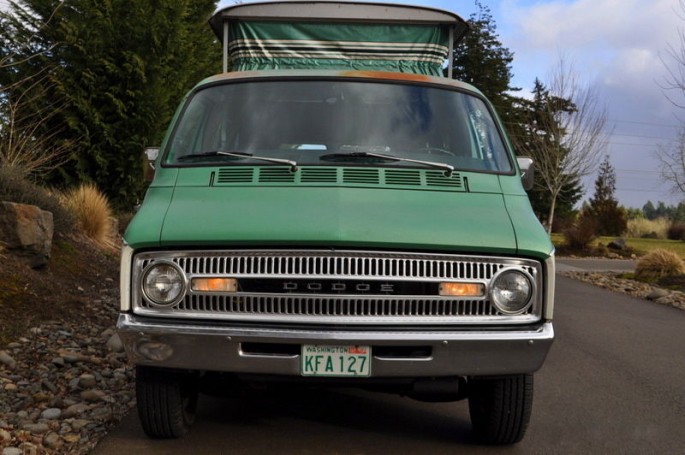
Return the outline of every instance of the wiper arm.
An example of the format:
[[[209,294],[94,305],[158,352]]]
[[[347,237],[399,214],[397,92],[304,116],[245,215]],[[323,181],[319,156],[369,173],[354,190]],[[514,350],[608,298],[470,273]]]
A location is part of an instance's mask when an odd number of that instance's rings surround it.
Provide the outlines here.
[[[375,158],[384,160],[414,163],[445,170],[445,175],[449,177],[454,172],[454,167],[448,164],[421,160],[417,160],[390,155],[367,152],[350,152],[346,153],[333,153],[320,156],[319,159],[324,160],[335,160],[339,158],[347,159],[370,158]]]
[[[237,158],[247,158],[275,163],[278,164],[285,164],[290,166],[292,172],[297,171],[297,163],[291,160],[267,157],[256,156],[250,153],[244,152],[211,151],[198,154],[189,155],[185,155],[178,158],[178,161],[183,161],[189,159],[222,156],[227,156]]]

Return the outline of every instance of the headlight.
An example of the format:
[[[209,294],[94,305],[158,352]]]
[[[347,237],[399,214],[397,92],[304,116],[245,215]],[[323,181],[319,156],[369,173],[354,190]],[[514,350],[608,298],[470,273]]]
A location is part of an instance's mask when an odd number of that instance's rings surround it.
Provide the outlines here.
[[[509,315],[523,313],[530,305],[532,301],[533,287],[531,280],[528,275],[521,271],[517,270],[505,270],[496,276],[493,281],[491,287],[491,296],[494,304],[501,313]]]
[[[144,273],[142,279],[142,289],[145,296],[149,301],[157,305],[161,305],[168,306],[177,303],[184,295],[186,284],[184,274],[174,263],[168,262],[157,262],[148,267]]]

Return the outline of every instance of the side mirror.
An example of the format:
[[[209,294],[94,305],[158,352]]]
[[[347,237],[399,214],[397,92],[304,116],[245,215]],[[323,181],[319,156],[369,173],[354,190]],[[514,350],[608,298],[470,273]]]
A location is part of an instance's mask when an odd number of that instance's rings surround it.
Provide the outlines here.
[[[524,190],[529,191],[533,189],[534,181],[534,162],[532,158],[528,157],[517,157],[517,162],[519,167],[521,171],[521,178]]]
[[[155,163],[159,155],[160,147],[148,147],[144,149],[144,157],[145,161],[144,168],[144,175],[146,181],[152,181],[154,177],[155,171]]]

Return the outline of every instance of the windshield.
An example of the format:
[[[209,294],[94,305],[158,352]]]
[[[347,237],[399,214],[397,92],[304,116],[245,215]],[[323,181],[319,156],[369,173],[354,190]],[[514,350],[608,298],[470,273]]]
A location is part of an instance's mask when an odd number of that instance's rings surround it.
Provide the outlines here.
[[[168,143],[165,163],[175,165],[208,165],[218,163],[225,165],[275,165],[273,158],[295,162],[299,165],[332,165],[348,163],[389,167],[424,167],[426,160],[432,165],[445,165],[464,170],[511,172],[512,168],[499,132],[484,102],[479,98],[461,92],[425,86],[372,82],[325,80],[284,80],[280,81],[245,82],[211,86],[197,92],[188,102]]]

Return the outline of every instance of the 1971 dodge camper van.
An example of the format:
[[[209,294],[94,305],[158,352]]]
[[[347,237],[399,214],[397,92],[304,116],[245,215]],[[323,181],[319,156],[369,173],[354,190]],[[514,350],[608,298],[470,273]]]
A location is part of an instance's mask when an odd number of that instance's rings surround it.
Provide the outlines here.
[[[155,160],[156,171],[142,206],[126,231],[121,264],[121,312],[117,327],[137,372],[137,406],[143,428],[150,437],[171,438],[183,435],[193,422],[198,393],[258,383],[285,382],[380,389],[430,401],[468,400],[474,435],[485,444],[510,444],[522,439],[529,420],[533,396],[533,373],[540,368],[553,341],[554,256],[550,240],[534,215],[524,188],[531,178],[531,160],[517,159],[493,107],[476,88],[443,76],[443,66],[468,25],[457,15],[437,9],[390,4],[316,0],[237,4],[217,11],[209,23],[224,46],[224,72],[198,83],[182,101]]]

